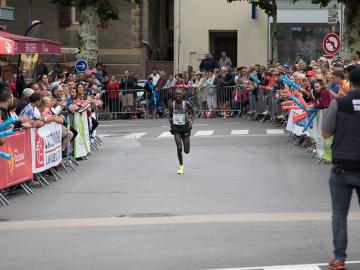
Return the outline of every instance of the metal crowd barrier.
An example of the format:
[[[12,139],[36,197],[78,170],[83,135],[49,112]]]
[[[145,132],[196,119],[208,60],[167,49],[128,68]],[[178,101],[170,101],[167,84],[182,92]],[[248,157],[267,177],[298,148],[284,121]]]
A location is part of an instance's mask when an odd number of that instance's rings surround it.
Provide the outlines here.
[[[227,86],[223,87],[215,86],[190,87],[182,89],[184,99],[190,102],[196,110],[198,117],[238,117],[251,114],[251,120],[257,120],[265,118],[264,115],[269,115],[272,122],[277,114],[281,113],[280,106],[280,102],[273,92],[265,92],[259,89],[249,92],[247,97],[245,97],[245,90],[243,86]],[[104,90],[102,95],[103,105],[97,112],[100,118],[111,119],[120,119],[149,118],[166,116],[171,102],[174,98],[175,88],[164,88],[154,90],[148,94],[145,89],[115,90]]]
[[[65,153],[61,156],[61,134],[62,125],[51,123],[46,125],[38,130],[32,129],[25,129],[16,133],[8,138],[5,144],[1,149],[6,149],[6,151],[13,155],[14,153],[12,149],[15,147],[19,153],[23,155],[24,163],[22,159],[18,161],[13,156],[10,161],[0,160],[0,170],[7,173],[0,174],[0,203],[4,206],[12,205],[9,201],[2,193],[6,190],[16,189],[18,185],[29,195],[35,194],[33,188],[36,180],[39,186],[50,186],[50,177],[55,181],[60,181],[63,177],[62,173],[70,174],[70,167],[74,172],[79,164],[78,160],[74,156],[74,145],[75,141],[69,142]],[[80,155],[80,159],[86,160],[87,156],[91,155],[100,149],[102,142],[101,138],[94,133],[91,134],[90,130],[92,124],[89,120],[86,111],[81,113],[76,112],[75,114],[81,114],[82,118],[79,122],[80,124],[77,129],[77,136],[82,137],[83,141],[78,143],[78,147],[84,147],[84,140],[89,144],[88,151]],[[67,128],[74,127],[74,114],[67,117]],[[49,166],[45,160],[53,162]],[[49,147],[50,151],[46,150],[45,144]],[[57,126],[55,127],[51,126],[52,124]],[[19,135],[23,137],[18,139]],[[60,137],[60,141],[56,140]],[[55,156],[51,156],[53,152]]]
[[[146,90],[142,89],[130,89],[126,90],[103,90],[102,98],[103,104],[101,108],[97,110],[99,117],[104,118],[115,119],[120,118],[127,119],[131,119],[137,116],[146,118],[148,110],[149,105],[149,101],[147,98]]]

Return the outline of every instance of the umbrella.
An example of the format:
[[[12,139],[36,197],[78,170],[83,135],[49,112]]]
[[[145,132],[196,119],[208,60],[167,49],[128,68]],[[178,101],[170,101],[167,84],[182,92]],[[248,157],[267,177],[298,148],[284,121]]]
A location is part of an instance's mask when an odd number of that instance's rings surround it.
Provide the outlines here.
[[[0,37],[0,55],[14,55],[15,43],[15,41],[11,40],[6,38]]]

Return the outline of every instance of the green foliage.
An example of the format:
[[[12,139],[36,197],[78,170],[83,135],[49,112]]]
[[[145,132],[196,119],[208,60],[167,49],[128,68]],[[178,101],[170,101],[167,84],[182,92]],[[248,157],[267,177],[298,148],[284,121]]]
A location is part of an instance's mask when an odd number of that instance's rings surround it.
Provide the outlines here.
[[[332,1],[330,0],[312,0],[312,3],[315,4],[320,4],[321,7],[325,7],[329,5],[328,4]],[[346,0],[337,0],[338,3],[345,3],[348,1]],[[293,3],[295,3],[300,0],[293,0]]]
[[[80,10],[86,8],[86,7],[91,5],[95,7],[99,16],[99,18],[103,21],[114,20],[118,20],[119,18],[119,13],[117,7],[116,7],[112,4],[111,4],[110,0],[50,0],[52,3],[57,4],[68,7],[74,7]],[[135,3],[138,4],[142,1],[140,0],[135,0]],[[126,0],[130,2],[132,0]]]
[[[228,2],[241,1],[246,1],[252,4],[254,4],[261,9],[269,16],[273,16],[277,11],[276,1],[268,0],[227,0]],[[275,3],[275,5],[272,4]]]

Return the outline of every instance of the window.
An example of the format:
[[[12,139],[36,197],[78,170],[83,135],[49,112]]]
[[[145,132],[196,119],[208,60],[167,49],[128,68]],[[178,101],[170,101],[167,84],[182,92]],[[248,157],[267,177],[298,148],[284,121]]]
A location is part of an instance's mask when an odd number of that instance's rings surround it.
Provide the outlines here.
[[[289,59],[294,60],[296,53],[302,53],[304,60],[308,61],[312,59],[316,59],[325,54],[322,47],[322,43],[324,38],[326,34],[332,32],[331,26],[327,24],[323,23],[314,23],[310,24],[304,23],[278,23],[278,39],[279,63],[286,63]]]

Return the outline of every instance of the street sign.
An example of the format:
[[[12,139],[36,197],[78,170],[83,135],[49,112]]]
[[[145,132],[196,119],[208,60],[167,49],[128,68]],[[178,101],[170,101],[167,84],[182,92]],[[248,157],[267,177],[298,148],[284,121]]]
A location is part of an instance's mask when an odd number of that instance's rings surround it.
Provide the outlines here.
[[[77,54],[81,51],[79,50],[81,49],[77,48],[61,47],[61,53],[64,54]]]
[[[87,69],[88,65],[86,61],[82,59],[78,60],[77,60],[75,64],[75,68],[77,72],[83,72]]]
[[[323,48],[326,53],[330,55],[336,54],[339,52],[341,45],[340,38],[337,34],[333,33],[330,33],[326,35],[323,41]]]
[[[328,60],[331,60],[336,56],[332,55],[324,55],[322,56]]]
[[[333,6],[335,7],[330,7],[328,10],[328,24],[332,25],[336,25],[338,21],[339,17],[338,19],[338,10],[336,5]]]

